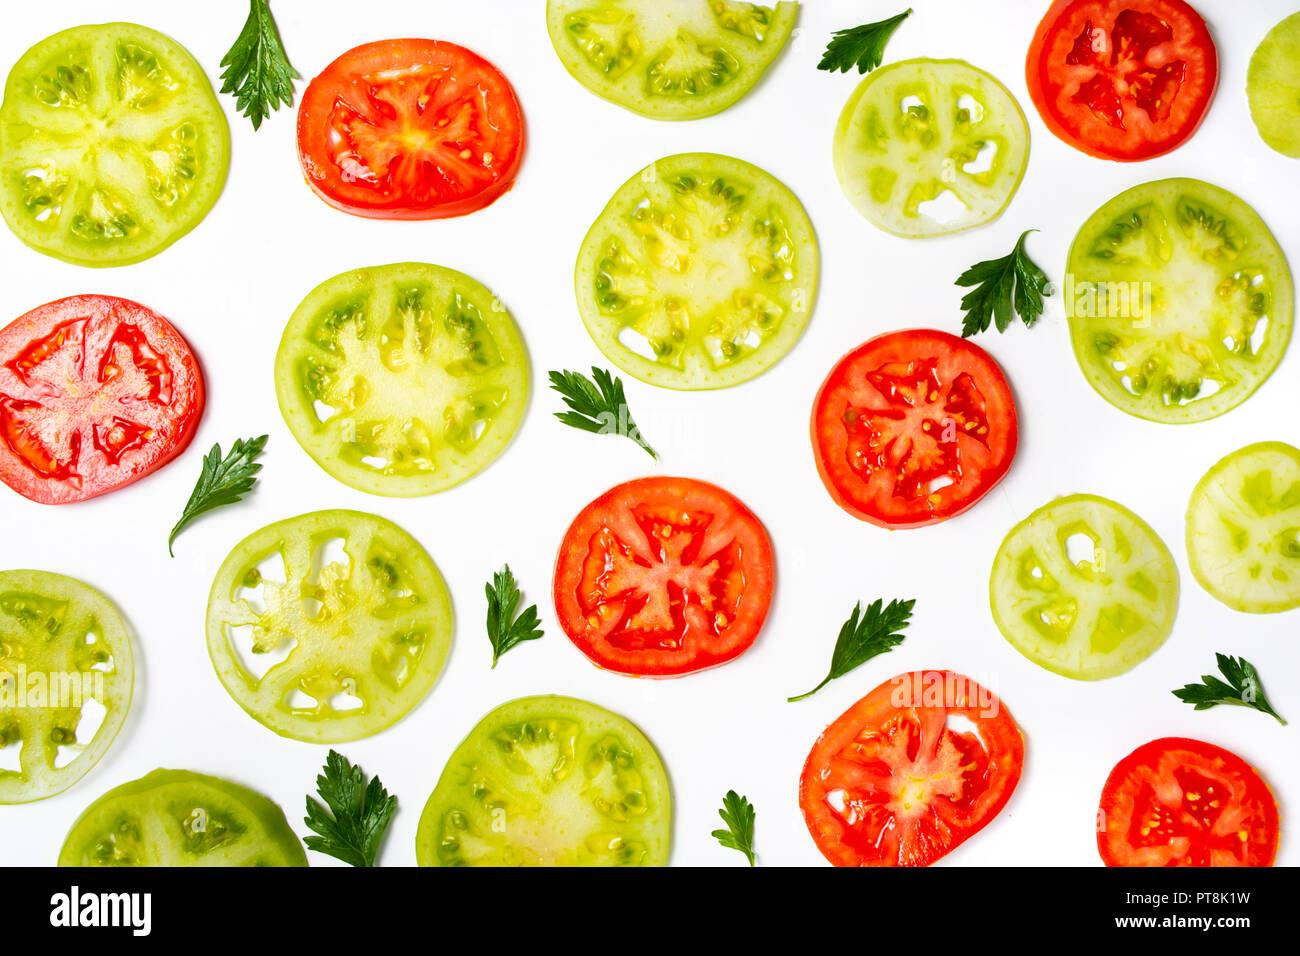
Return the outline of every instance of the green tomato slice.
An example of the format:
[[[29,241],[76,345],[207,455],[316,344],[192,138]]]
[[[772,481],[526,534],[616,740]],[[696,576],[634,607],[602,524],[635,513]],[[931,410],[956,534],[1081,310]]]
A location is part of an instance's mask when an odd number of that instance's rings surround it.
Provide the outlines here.
[[[567,71],[581,84],[603,98],[643,116],[665,120],[687,120],[715,114],[734,104],[752,89],[784,47],[794,27],[799,4],[790,1],[764,5],[734,0],[547,0],[547,25],[553,47]]]
[[[133,692],[133,653],[125,624],[119,612],[104,595],[78,580],[44,571],[14,570],[0,572],[0,757],[0,805],[40,800],[66,790],[87,774],[99,761],[115,739],[129,710]]]
[[[1265,143],[1275,150],[1289,157],[1300,158],[1300,13],[1295,13],[1278,23],[1266,36],[1252,56],[1247,75],[1247,92],[1252,119]]]
[[[994,620],[1004,637],[1024,656],[1050,671],[1079,680],[1096,680],[1125,673],[1153,653],[1170,634],[1176,614],[1179,588],[1177,571],[1167,547],[1142,519],[1114,501],[1091,495],[1074,495],[1057,499],[1031,514],[1007,535],[995,557],[990,582],[990,600]]]
[[[1190,499],[1186,520],[1186,543],[1193,577],[1215,598],[1235,610],[1253,613],[1270,613],[1300,608],[1300,449],[1281,442],[1263,442],[1241,448],[1216,463],[1198,483]]]
[[[0,107],[0,212],[17,238],[38,251],[70,263],[95,267],[124,265],[152,257],[195,227],[214,205],[225,183],[229,159],[229,127],[203,69],[184,47],[161,33],[128,22],[74,27],[47,38],[28,50],[11,70]]]
[[[1287,346],[1293,318],[1293,285],[1286,259],[1267,227],[1251,207],[1225,189],[1193,179],[1167,179],[1131,188],[1100,207],[1079,230],[1068,255],[1064,297],[1075,356],[1089,384],[1110,403],[1136,417],[1164,423],[1198,422],[1215,417],[1242,403],[1274,372]]]
[[[715,154],[697,153],[668,156],[647,167],[620,187],[589,231],[580,250],[576,273],[578,308],[589,333],[604,355],[625,372],[647,383],[678,389],[707,389],[731,386],[764,372],[791,348],[807,324],[817,286],[819,252],[811,223],[796,197],[769,173],[740,160]]]
[[[187,771],[159,769],[108,792],[86,809],[73,825],[57,858],[60,867],[304,867],[308,864],[303,847],[289,826],[281,808],[260,793],[219,778]]]
[[[336,743],[372,735],[398,721],[427,695],[441,671],[450,644],[452,627],[450,598],[437,568],[419,543],[398,526],[373,514],[335,510],[310,513],[268,525],[241,541],[223,562],[211,589],[207,613],[207,648],[223,686],[247,713],[279,735],[309,742]]]
[[[840,115],[833,141],[834,165],[842,190],[859,212],[877,227],[900,237],[917,238],[954,233],[988,223],[1000,215],[1017,191],[1027,165],[1029,143],[1026,119],[1014,97],[993,76],[962,61],[915,59],[889,64],[870,73],[854,91]]]
[[[512,700],[489,713],[453,753],[423,811],[415,841],[420,866],[663,866],[670,850],[671,800],[667,775],[657,753],[645,736],[627,719],[582,700],[559,696],[538,696]]]
[[[403,263],[353,270],[324,281],[303,300],[286,326],[276,359],[275,380],[281,414],[300,445],[329,475],[362,492],[397,497],[426,495],[444,490],[481,471],[507,446],[524,413],[528,383],[527,356],[520,333],[507,309],[484,286],[460,272],[424,263]]]

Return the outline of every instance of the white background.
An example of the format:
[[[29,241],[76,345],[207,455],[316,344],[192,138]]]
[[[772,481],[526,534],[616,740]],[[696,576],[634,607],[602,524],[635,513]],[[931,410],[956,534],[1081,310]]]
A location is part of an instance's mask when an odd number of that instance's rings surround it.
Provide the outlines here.
[[[880,331],[918,325],[960,330],[958,273],[977,260],[1004,255],[1027,227],[1031,255],[1059,282],[1070,238],[1095,207],[1130,185],[1170,176],[1198,176],[1234,191],[1259,210],[1292,260],[1300,263],[1299,165],[1267,149],[1250,122],[1244,89],[1248,57],[1270,27],[1296,7],[1295,0],[1198,0],[1218,43],[1222,82],[1205,124],[1187,146],[1137,166],[1095,161],[1045,131],[1025,91],[1023,57],[1046,0],[922,0],[888,46],[887,58],[959,57],[993,73],[1016,95],[1031,123],[1031,160],[1021,190],[996,224],[951,238],[910,242],[874,230],[841,196],[829,151],[836,117],[859,78],[814,69],[831,31],[897,13],[900,3],[807,0],[795,39],[754,93],[720,116],[677,125],[640,118],[592,95],[565,73],[546,36],[543,0],[367,0],[275,0],[273,6],[293,64],[308,79],[353,44],[395,36],[430,36],[462,43],[497,63],[517,89],[528,121],[528,149],[516,187],[489,209],[455,221],[371,222],[330,210],[303,184],[294,149],[294,110],[281,109],[256,133],[223,95],[233,138],[231,174],[219,203],[197,230],[151,261],[112,270],[81,269],[37,254],[0,229],[0,321],[70,293],[110,293],[138,300],[173,320],[202,359],[210,398],[197,438],[179,461],[138,484],[86,504],[44,508],[0,487],[0,566],[50,569],[89,581],[119,604],[135,633],[138,681],[131,717],[103,762],[68,793],[32,805],[0,806],[0,857],[5,863],[51,864],[75,816],[102,792],[162,765],[232,777],[273,797],[302,835],[302,807],[327,748],[279,738],[243,713],[220,686],[204,648],[204,609],[213,574],[230,547],[261,525],[309,510],[340,507],[376,511],[413,532],[439,564],[454,597],[458,625],[450,660],[432,694],[393,729],[341,748],[400,798],[382,863],[412,865],[417,818],[451,750],[490,708],[522,694],[570,693],[621,711],[657,745],[674,783],[674,864],[744,865],[710,838],[723,792],[734,787],[755,802],[761,864],[820,864],[797,807],[797,780],[805,755],[823,727],[878,683],[914,667],[951,667],[992,686],[1025,730],[1025,776],[1005,811],[944,864],[1098,864],[1093,821],[1101,784],[1116,761],[1154,736],[1188,735],[1226,746],[1262,770],[1282,805],[1282,863],[1300,863],[1300,846],[1285,826],[1300,790],[1295,730],[1300,724],[1300,611],[1264,617],[1235,613],[1204,594],[1187,571],[1182,522],[1189,491],[1211,463],[1249,441],[1299,439],[1300,357],[1295,346],[1268,383],[1236,411],[1202,425],[1170,426],[1142,422],[1109,406],[1086,385],[1073,360],[1059,294],[1038,326],[978,338],[1005,368],[1018,398],[1022,443],[1008,479],[969,514],[931,528],[890,533],[856,521],[831,503],[814,470],[806,422],[816,386],[841,354]],[[700,150],[732,154],[770,170],[802,199],[818,232],[823,260],[819,297],[803,339],[765,376],[717,393],[676,393],[627,380],[630,407],[663,458],[657,466],[633,443],[566,429],[550,416],[561,404],[543,385],[547,369],[609,365],[589,339],[574,307],[573,265],[584,232],[622,181],[661,155]],[[440,495],[407,501],[370,497],[331,480],[298,448],[278,413],[271,370],[281,330],[298,301],[322,279],[358,266],[416,259],[442,264],[478,277],[512,309],[530,349],[535,392],[513,445],[479,477]],[[548,593],[556,546],[581,506],[615,483],[654,471],[715,481],[746,501],[771,531],[779,566],[776,598],[764,632],[748,654],[721,669],[673,681],[640,681],[596,670],[557,628]],[[1175,554],[1183,586],[1178,620],[1167,645],[1130,673],[1096,684],[1056,677],[1019,656],[993,627],[986,598],[990,560],[1011,525],[1055,496],[1075,491],[1112,496],[1148,520]],[[42,37],[79,23],[129,19],[166,32],[188,46],[213,79],[247,12],[244,2],[66,0],[6,5],[0,64],[10,64]],[[249,500],[188,529],[170,560],[165,543],[210,445],[268,431],[265,480]],[[839,627],[857,599],[916,597],[906,644],[796,705],[784,701],[821,680]],[[1214,651],[1243,655],[1260,667],[1269,695],[1291,728],[1242,707],[1196,713],[1169,692],[1214,667]],[[506,560],[541,611],[547,637],[512,651],[493,672],[483,623],[483,582]]]

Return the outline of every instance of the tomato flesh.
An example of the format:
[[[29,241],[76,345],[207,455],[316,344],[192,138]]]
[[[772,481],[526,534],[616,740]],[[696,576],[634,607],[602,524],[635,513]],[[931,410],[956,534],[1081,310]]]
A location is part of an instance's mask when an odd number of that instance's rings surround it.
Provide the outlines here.
[[[1259,774],[1236,754],[1208,743],[1186,738],[1160,738],[1138,748],[1114,766],[1103,788],[1098,816],[1098,850],[1106,866],[1272,866],[1280,839],[1277,802]]]
[[[740,501],[716,486],[686,478],[651,477],[619,484],[584,508],[567,531],[556,561],[554,596],[557,616],[568,637],[598,666],[633,676],[675,677],[720,665],[737,657],[752,645],[767,615],[774,579],[772,548],[762,523]]]
[[[1288,157],[1300,158],[1300,13],[1294,13],[1272,28],[1251,57],[1247,79],[1247,92],[1252,118],[1262,138],[1271,148]]]
[[[396,39],[363,44],[343,54],[310,83],[301,100],[298,117],[298,152],[306,181],[324,201],[345,212],[372,219],[432,219],[464,215],[491,204],[512,186],[524,149],[524,118],[512,86],[494,66],[468,49],[440,40]]]

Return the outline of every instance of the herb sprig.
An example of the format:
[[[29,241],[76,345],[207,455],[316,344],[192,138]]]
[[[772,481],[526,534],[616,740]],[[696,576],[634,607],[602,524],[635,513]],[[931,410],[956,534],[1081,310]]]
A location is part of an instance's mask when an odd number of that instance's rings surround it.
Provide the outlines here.
[[[856,66],[859,72],[865,74],[880,66],[886,45],[896,29],[913,12],[910,8],[903,12],[887,19],[846,29],[835,31],[818,66],[819,70],[848,72]]]
[[[316,778],[317,790],[326,807],[309,795],[306,799],[306,825],[317,835],[306,837],[304,842],[308,849],[337,858],[355,867],[373,867],[382,838],[396,808],[396,797],[388,793],[377,776],[367,779],[363,771],[331,748],[322,773]]]
[[[876,599],[862,614],[861,603],[857,603],[850,617],[841,628],[834,648],[830,669],[826,677],[809,692],[788,699],[789,703],[801,700],[816,693],[832,680],[843,676],[872,658],[889,651],[903,642],[904,636],[901,632],[908,626],[915,600],[891,600],[888,606],[883,606],[883,599]]]
[[[955,284],[962,287],[976,287],[964,296],[960,305],[966,312],[961,335],[965,338],[987,330],[994,322],[999,332],[1006,332],[1016,313],[1027,327],[1032,327],[1043,312],[1043,298],[1053,293],[1046,273],[1024,252],[1026,239],[1032,229],[1022,234],[1012,252],[1003,258],[978,262],[962,273]]]
[[[1285,726],[1286,721],[1275,711],[1263,690],[1257,669],[1247,660],[1216,653],[1216,660],[1223,679],[1210,675],[1203,675],[1201,684],[1189,684],[1172,692],[1176,697],[1186,703],[1191,704],[1199,711],[1225,704],[1250,707],[1273,717]]]
[[[200,515],[220,507],[238,502],[255,487],[262,464],[256,460],[261,454],[268,439],[267,434],[256,438],[235,440],[229,454],[223,458],[220,443],[214,444],[204,459],[200,477],[184,509],[181,517],[170,533],[168,540],[169,553],[174,557],[173,543],[179,532]]]
[[[541,638],[543,634],[540,624],[536,604],[529,606],[516,619],[515,614],[521,595],[513,574],[507,564],[494,574],[493,581],[485,586],[488,607],[486,621],[487,632],[493,649],[492,669],[494,669],[500,656],[522,642]]]
[[[566,425],[596,434],[620,434],[632,440],[657,460],[658,454],[643,438],[627,404],[622,381],[606,370],[592,366],[592,381],[579,372],[566,370],[549,372],[550,388],[561,395],[569,411],[554,413],[556,418]]]
[[[301,77],[289,62],[269,7],[269,0],[250,0],[250,12],[240,34],[221,62],[223,68],[221,92],[235,94],[237,110],[249,118],[255,130],[259,129],[263,120],[282,103],[290,107],[293,102],[293,80]]]
[[[733,790],[729,790],[723,800],[723,805],[718,813],[728,828],[714,830],[711,834],[723,847],[736,850],[745,855],[751,867],[755,866],[754,838],[756,811],[745,796],[739,795]]]

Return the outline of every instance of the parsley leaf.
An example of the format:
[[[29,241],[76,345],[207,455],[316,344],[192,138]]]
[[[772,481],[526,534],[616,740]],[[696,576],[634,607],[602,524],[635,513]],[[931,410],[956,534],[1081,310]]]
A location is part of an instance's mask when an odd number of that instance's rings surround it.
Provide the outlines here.
[[[500,656],[523,641],[539,639],[543,636],[535,604],[525,609],[516,620],[515,611],[520,599],[520,593],[515,579],[507,564],[493,575],[493,581],[485,586],[488,605],[486,623],[488,635],[493,648],[493,670]]]
[[[229,454],[223,459],[220,444],[214,444],[204,459],[200,477],[184,509],[181,517],[170,533],[168,541],[169,552],[174,558],[173,543],[179,532],[197,517],[211,510],[240,501],[255,485],[262,466],[257,460],[264,448],[269,436],[264,435],[252,439],[235,441]]]
[[[1235,658],[1222,654],[1216,654],[1217,665],[1226,682],[1212,675],[1203,675],[1201,684],[1189,684],[1171,692],[1185,703],[1193,704],[1196,710],[1205,710],[1221,704],[1231,704],[1250,707],[1272,716],[1285,726],[1286,721],[1275,711],[1265,695],[1256,668],[1244,658]]]
[[[961,336],[966,337],[988,330],[992,320],[1000,332],[1005,332],[1013,320],[1013,308],[1027,327],[1032,327],[1043,312],[1043,298],[1053,294],[1048,277],[1026,254],[1024,247],[1029,230],[1022,234],[1012,252],[1004,258],[979,262],[962,273],[955,284],[964,287],[977,286],[963,297],[961,306],[966,312]]]
[[[593,382],[577,371],[549,371],[550,388],[560,393],[570,411],[554,413],[556,418],[567,425],[596,434],[619,434],[631,439],[657,460],[658,454],[643,438],[628,408],[622,381],[608,371],[592,366]]]
[[[747,858],[751,867],[755,866],[755,854],[753,848],[756,811],[744,796],[739,795],[733,790],[729,790],[725,796],[719,814],[727,826],[727,830],[719,829],[712,831],[711,835],[724,847],[736,850],[744,854]]]
[[[910,8],[902,13],[884,20],[846,29],[835,31],[818,66],[819,70],[849,72],[855,65],[862,75],[880,66],[883,58],[884,48],[895,30],[912,12]]]
[[[830,670],[823,681],[810,691],[798,696],[787,698],[790,703],[813,695],[832,680],[843,676],[872,658],[889,651],[903,642],[904,636],[900,632],[908,626],[915,600],[892,600],[882,611],[883,599],[878,599],[868,606],[865,614],[861,614],[861,602],[857,603],[850,617],[841,628],[834,648]]]
[[[306,799],[307,815],[303,821],[318,836],[307,836],[304,841],[307,848],[336,858],[356,867],[374,867],[379,845],[396,807],[396,797],[389,795],[377,776],[368,780],[362,770],[331,748],[328,754],[323,773],[316,781],[319,794],[328,806],[328,810],[309,795]]]
[[[272,111],[278,110],[280,103],[291,107],[293,100],[293,80],[301,77],[289,62],[269,7],[269,0],[250,0],[250,12],[239,36],[220,64],[225,70],[221,75],[223,82],[221,93],[235,93],[236,108],[250,119],[255,131]]]

